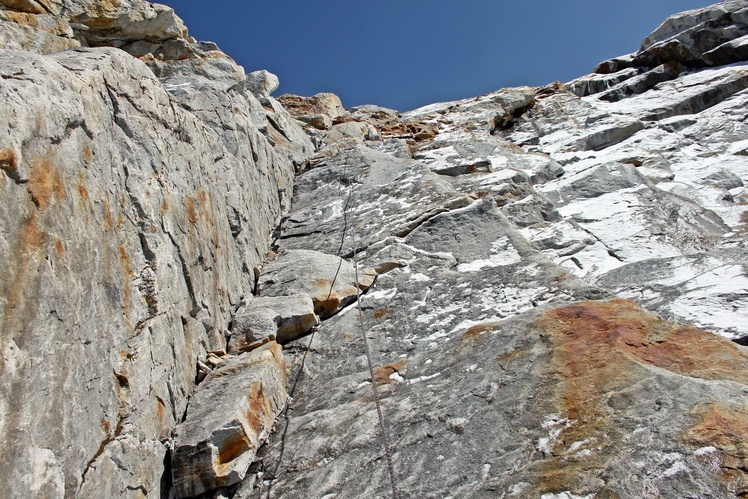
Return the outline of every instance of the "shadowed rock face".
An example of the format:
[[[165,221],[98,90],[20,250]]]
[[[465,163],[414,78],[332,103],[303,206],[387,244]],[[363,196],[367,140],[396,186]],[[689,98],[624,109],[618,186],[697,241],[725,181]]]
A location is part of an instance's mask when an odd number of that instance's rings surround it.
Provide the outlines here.
[[[0,348],[0,478],[9,497],[326,497],[385,497],[390,491],[370,382],[379,386],[402,497],[733,497],[748,494],[748,359],[746,342],[748,155],[745,3],[731,0],[671,17],[645,39],[639,52],[602,63],[596,73],[545,87],[504,89],[471,99],[435,104],[405,113],[372,105],[345,110],[335,95],[272,97],[278,78],[264,71],[245,73],[213,44],[193,41],[170,8],[140,1],[0,0],[0,108],[6,140],[0,146]],[[350,305],[361,291],[363,331],[372,347],[374,379],[369,378],[357,310]]]

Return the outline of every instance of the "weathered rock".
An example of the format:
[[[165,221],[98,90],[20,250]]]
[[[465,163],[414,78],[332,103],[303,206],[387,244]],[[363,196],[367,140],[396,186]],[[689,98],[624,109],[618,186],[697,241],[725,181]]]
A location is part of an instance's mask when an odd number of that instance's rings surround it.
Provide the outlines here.
[[[246,306],[239,309],[233,317],[231,325],[231,335],[228,342],[228,353],[237,355],[243,352],[252,350],[270,341],[275,341],[278,330],[278,325],[281,321],[282,317],[277,311],[269,308],[258,308],[250,310]]]
[[[0,112],[8,118],[0,158],[0,264],[6,274],[0,286],[2,479],[8,496],[157,496],[203,494],[214,497],[385,496],[388,485],[369,384],[378,384],[391,433],[402,496],[519,497],[731,497],[746,493],[748,362],[744,348],[719,336],[746,343],[748,156],[745,2],[730,1],[672,17],[645,40],[639,53],[602,63],[597,74],[539,88],[505,89],[467,100],[435,104],[406,113],[369,105],[345,111],[335,95],[269,97],[276,84],[270,73],[245,71],[209,42],[194,42],[170,9],[137,1],[1,0],[0,40],[6,47],[47,53],[75,45],[115,45],[123,50],[82,48],[48,56],[0,50]],[[284,400],[280,341],[291,361],[296,392],[280,437],[255,456]],[[364,327],[375,362],[370,381],[357,316],[348,304],[361,290]],[[197,383],[187,417],[173,439],[175,491],[163,457]],[[710,332],[663,320],[616,296],[634,300],[668,320],[689,322]],[[260,358],[270,375],[239,368]],[[272,227],[280,258],[267,253]],[[358,280],[348,259],[359,261]],[[312,327],[317,334],[294,341]]]
[[[310,97],[305,97],[289,94],[283,95],[278,98],[279,102],[296,118],[318,129],[327,129],[331,126],[334,119],[345,114],[345,111],[339,98],[335,95],[331,93],[320,93]]]
[[[268,249],[268,236],[290,199],[293,165],[278,146],[278,155],[250,120],[250,109],[240,92],[223,86],[202,108],[186,111],[146,65],[122,51],[110,48],[86,48],[43,56],[9,50],[0,50],[0,106],[6,118],[0,177],[0,223],[4,236],[0,242],[0,259],[5,275],[0,285],[2,326],[3,374],[0,384],[0,418],[3,422],[0,478],[9,496],[119,496],[126,490],[158,491],[164,474],[165,443],[184,411],[195,382],[196,360],[223,348],[232,312],[254,287],[253,269]],[[180,83],[207,82],[211,76],[184,74]],[[230,132],[222,126],[228,123],[242,124]],[[216,113],[225,120],[222,124],[210,117]]]
[[[297,293],[304,293],[310,296],[314,305],[314,311],[322,318],[326,318],[334,314],[356,298],[357,293],[365,291],[373,284],[377,272],[370,268],[359,268],[357,275],[353,264],[336,256],[308,250],[288,250],[263,268],[257,287],[260,297],[281,297]]]
[[[261,70],[247,74],[247,85],[249,90],[254,94],[258,96],[268,96],[274,92],[279,86],[279,80],[277,76],[265,70]]]
[[[259,315],[263,317],[261,324],[272,316],[277,326],[276,338],[279,343],[284,343],[304,334],[319,323],[319,319],[315,313],[315,307],[311,297],[307,294],[301,293],[297,294],[278,296],[263,296],[253,298],[245,312],[239,311],[238,316],[251,320]],[[252,330],[252,337],[256,340],[261,339],[262,333],[257,334]]]
[[[185,420],[178,425],[173,441],[171,464],[175,498],[192,497],[214,489],[239,483],[244,477],[258,449],[269,435],[274,420],[286,403],[286,369],[281,347],[272,342],[228,361],[225,366],[211,372],[195,392],[189,403]]]

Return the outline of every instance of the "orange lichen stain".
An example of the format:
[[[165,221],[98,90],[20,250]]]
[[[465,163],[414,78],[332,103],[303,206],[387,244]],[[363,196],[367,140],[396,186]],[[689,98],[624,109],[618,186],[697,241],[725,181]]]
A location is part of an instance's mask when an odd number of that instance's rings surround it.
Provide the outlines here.
[[[27,188],[37,206],[43,210],[54,200],[58,200],[64,198],[64,190],[60,174],[52,163],[49,154],[48,156],[35,158],[28,183]]]
[[[501,355],[497,357],[497,362],[501,368],[501,369],[505,370],[510,362],[529,353],[529,351],[525,349],[517,349],[507,353]]]
[[[65,250],[63,242],[60,239],[56,238],[54,242],[56,251],[58,257],[63,257],[65,253]]]
[[[119,260],[125,277],[128,279],[134,276],[126,249],[123,245],[119,245],[118,249],[119,253]]]
[[[44,253],[45,237],[38,225],[36,212],[34,212],[29,219],[20,229],[16,247],[16,252],[19,257],[19,261],[15,275],[12,279],[8,279],[5,283],[11,283],[9,288],[6,288],[7,303],[6,316],[12,309],[22,308],[24,301],[24,290],[28,285],[27,279],[30,279],[31,270],[36,264],[36,257]],[[8,327],[8,320],[7,316],[4,321],[5,327]]]
[[[318,291],[318,296],[313,298],[314,309],[317,314],[323,317],[327,317],[333,314],[339,309],[342,300],[340,294],[336,291],[332,290],[333,284],[332,280],[320,278],[313,281],[314,286]],[[342,290],[342,296],[350,296],[356,294],[356,289],[352,285],[347,287]]]
[[[159,428],[162,428],[164,424],[164,405],[161,400],[157,400],[157,412],[159,424]]]
[[[380,319],[385,316],[389,314],[391,311],[388,307],[384,307],[375,311],[374,316],[375,319]]]
[[[91,162],[92,156],[91,150],[88,144],[84,144],[82,149],[83,155],[84,160],[87,164]]]
[[[393,381],[390,376],[396,373],[401,375],[404,374],[408,363],[407,358],[396,362],[387,364],[377,368],[374,371],[374,380],[378,386],[379,385],[390,383]]]
[[[748,407],[729,407],[718,404],[706,404],[692,409],[692,414],[700,419],[700,423],[686,431],[683,438],[686,443],[699,447],[713,447],[717,449],[720,472],[720,477],[737,496],[748,496]]]
[[[3,278],[0,282],[0,292],[6,299],[6,304],[2,316],[2,328],[0,328],[0,341],[4,342],[7,338],[22,338],[29,325],[34,318],[39,302],[37,295],[40,281],[37,270],[42,263],[45,250],[46,238],[38,223],[38,211],[33,211],[28,219],[20,225],[17,236],[13,244],[13,257],[3,269]],[[0,376],[4,371],[5,363],[0,357]]]
[[[88,203],[89,197],[89,193],[85,185],[85,180],[83,172],[79,171],[78,175],[77,188],[81,202],[84,205]]]
[[[731,380],[748,385],[748,357],[732,342],[691,326],[669,323],[645,312],[634,302],[622,298],[606,302],[585,302],[549,311],[539,320],[538,327],[546,333],[554,347],[553,362],[559,382],[557,394],[562,415],[569,423],[550,449],[551,456],[540,478],[540,493],[570,490],[561,484],[574,482],[581,465],[586,471],[601,466],[599,451],[583,458],[567,460],[565,445],[586,440],[603,442],[615,440],[616,429],[608,424],[612,410],[605,404],[605,395],[635,382],[636,366],[655,366],[681,375],[712,380]]]
[[[32,13],[20,12],[9,10],[3,12],[7,20],[15,23],[25,25],[36,28],[40,27],[39,20],[36,15]]]
[[[566,272],[562,272],[558,274],[552,277],[555,282],[560,282],[566,280],[569,276],[570,275]]]
[[[224,440],[219,450],[218,460],[220,465],[230,463],[238,457],[250,449],[250,443],[246,436],[241,431],[236,431],[235,433]]]
[[[491,331],[495,330],[499,327],[499,323],[495,321],[489,321],[482,323],[476,324],[467,329],[463,334],[461,338],[462,341],[475,341],[485,333]]]
[[[107,202],[103,200],[104,214],[104,227],[107,232],[111,231],[114,225],[114,223],[111,211]]]
[[[124,245],[119,245],[118,249],[119,253],[119,263],[121,268],[122,274],[123,302],[122,304],[123,314],[128,325],[130,324],[128,316],[131,300],[131,292],[130,283],[134,273],[132,270],[128,254]]]
[[[18,161],[17,156],[14,150],[9,148],[5,148],[0,151],[0,170],[4,171],[8,176],[12,178],[17,175],[18,165]]]
[[[187,209],[187,215],[189,220],[193,225],[197,224],[199,218],[196,210],[195,203],[195,199],[189,196],[188,196],[186,201]]]
[[[456,346],[456,358],[459,360],[473,354],[476,348],[483,344],[489,336],[487,333],[498,329],[499,323],[495,321],[489,321],[476,324],[470,327],[459,337],[459,341]]]
[[[265,396],[264,387],[258,383],[252,386],[250,390],[249,403],[249,409],[246,415],[250,427],[255,434],[259,435],[267,423],[272,420],[272,416],[268,401]]]

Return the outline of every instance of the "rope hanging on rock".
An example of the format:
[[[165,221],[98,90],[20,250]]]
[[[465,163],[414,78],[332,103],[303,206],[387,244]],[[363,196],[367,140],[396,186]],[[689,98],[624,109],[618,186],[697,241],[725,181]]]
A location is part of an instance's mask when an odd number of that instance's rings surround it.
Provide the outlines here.
[[[364,345],[375,404],[388,468],[390,479],[393,499],[399,499],[399,494],[392,456],[392,452],[386,423],[381,406],[379,392],[376,384],[373,367],[373,363],[363,320],[363,314],[361,302],[361,293],[358,284],[358,265],[355,259],[355,248],[353,260],[354,260],[356,297],[356,302],[358,310],[358,320],[360,332]],[[355,235],[354,237],[354,246],[355,244]]]
[[[363,340],[367,363],[380,429],[390,480],[393,499],[399,499],[399,494],[388,431],[381,405],[380,397],[374,374],[373,362],[364,324],[360,289],[359,284],[358,265],[356,259],[356,252],[355,227],[353,227],[353,259],[355,275],[354,286],[356,290],[356,304],[358,311],[358,321],[361,338]],[[344,222],[341,240],[337,256],[341,258],[330,288],[329,299],[338,276],[342,262],[341,255],[348,226],[348,209],[352,200],[353,188],[353,182],[350,178],[348,195],[343,206],[343,216]],[[344,163],[344,178],[346,175],[347,163]]]

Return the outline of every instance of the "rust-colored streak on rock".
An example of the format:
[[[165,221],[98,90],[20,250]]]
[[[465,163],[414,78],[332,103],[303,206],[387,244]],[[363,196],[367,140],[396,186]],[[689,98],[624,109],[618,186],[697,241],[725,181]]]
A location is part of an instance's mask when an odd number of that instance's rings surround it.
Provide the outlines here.
[[[55,238],[55,242],[54,240],[56,252],[58,257],[62,258],[64,256],[65,252],[64,244],[63,243],[61,239]]]
[[[247,414],[247,420],[253,432],[258,435],[262,432],[264,426],[272,420],[272,416],[268,401],[265,396],[264,390],[262,385],[258,383],[252,386],[250,393],[249,404],[249,410]]]
[[[475,350],[483,344],[488,337],[488,332],[496,330],[499,326],[499,323],[494,321],[488,321],[471,326],[462,334],[456,348],[456,355],[460,359],[472,354]]]
[[[380,319],[382,318],[391,312],[391,311],[388,307],[384,307],[379,309],[374,313],[374,318],[376,319]]]
[[[356,295],[356,289],[352,286],[347,287],[342,290],[334,290],[330,292],[334,282],[328,279],[317,279],[313,282],[317,290],[313,297],[313,301],[315,312],[322,317],[328,317],[334,314],[341,306],[340,292],[345,296]]]
[[[190,222],[194,225],[196,225],[199,219],[196,208],[195,203],[195,199],[189,196],[188,196],[186,201],[187,211],[187,215]]]
[[[58,171],[52,163],[49,155],[42,157],[37,157],[34,161],[27,187],[35,204],[42,210],[46,208],[53,200],[58,200],[64,198],[64,190],[61,177]]]
[[[9,177],[14,178],[17,176],[18,164],[17,156],[14,150],[9,148],[5,148],[0,151],[0,170],[4,171]]]
[[[86,162],[86,164],[90,163],[92,158],[92,153],[89,145],[88,144],[84,144],[82,149],[84,161]]]
[[[598,356],[598,364],[608,360],[604,352],[600,352],[602,346],[611,356],[622,354],[637,362],[663,368],[683,375],[714,380],[730,380],[748,384],[748,356],[742,352],[730,341],[691,326],[669,323],[643,311],[636,303],[618,298],[606,303],[587,302],[551,311],[548,316],[556,320],[557,324],[553,329],[562,346],[571,353],[575,352],[587,356]],[[576,361],[579,355],[571,355],[564,372],[573,376],[574,369],[588,370],[589,366],[582,366]]]
[[[113,218],[112,213],[106,200],[103,200],[103,207],[104,213],[103,215],[104,227],[107,232],[111,231],[114,225],[114,221]]]
[[[0,340],[4,343],[10,339],[14,339],[18,344],[23,344],[24,338],[23,334],[34,317],[37,306],[36,295],[39,283],[36,270],[42,261],[45,245],[45,235],[38,226],[37,217],[38,212],[34,211],[26,222],[21,225],[14,247],[15,262],[7,262],[4,271],[4,277],[0,284],[0,288],[7,299],[0,326]],[[4,360],[0,358],[0,375],[4,372],[5,364]]]
[[[131,267],[130,260],[124,245],[119,245],[118,249],[119,253],[119,263],[121,268],[122,274],[123,298],[123,302],[122,304],[124,317],[127,319],[131,302],[131,297],[130,282],[134,274]]]
[[[88,189],[86,185],[86,179],[83,170],[79,170],[77,178],[77,186],[76,184],[78,195],[78,205],[80,210],[83,211],[88,207],[90,195]]]
[[[573,483],[578,469],[593,469],[603,465],[600,457],[605,452],[604,448],[584,458],[567,461],[565,445],[589,439],[601,443],[615,439],[616,429],[609,425],[611,410],[604,401],[604,395],[634,383],[635,365],[652,366],[665,369],[681,375],[713,380],[729,380],[748,384],[748,357],[729,341],[694,327],[667,322],[647,313],[631,300],[616,299],[606,302],[585,302],[548,311],[539,322],[540,329],[549,335],[554,347],[553,364],[560,382],[558,394],[561,414],[570,423],[556,440],[551,449],[551,456],[541,479],[541,492],[558,492],[562,483]]]
[[[386,384],[392,382],[392,378],[389,377],[396,373],[403,375],[408,363],[407,358],[399,361],[382,366],[374,370],[374,379],[377,385]]]
[[[249,442],[246,436],[241,432],[237,432],[233,437],[226,440],[219,450],[218,461],[222,464],[230,463],[250,448]]]
[[[683,438],[687,443],[700,447],[715,447],[719,454],[718,458],[720,465],[721,477],[732,489],[739,496],[748,496],[748,408],[742,407],[729,407],[717,404],[707,404],[696,408],[691,412],[700,419],[700,423],[686,431]]]

